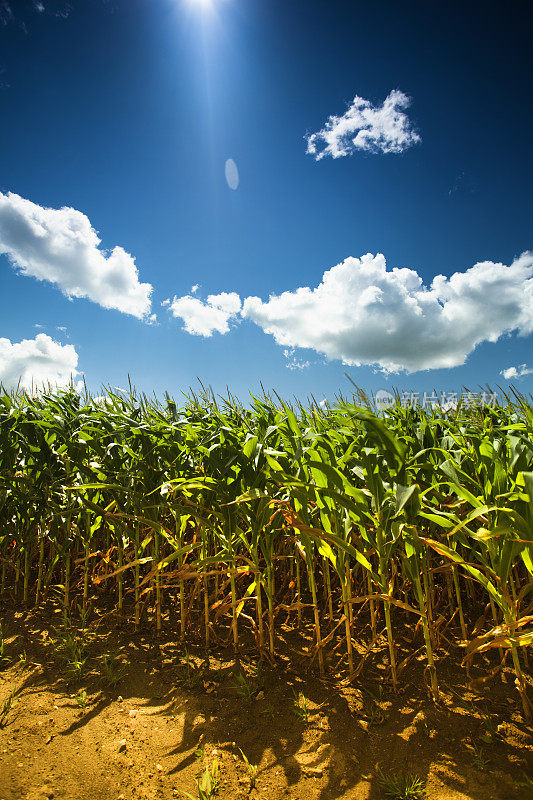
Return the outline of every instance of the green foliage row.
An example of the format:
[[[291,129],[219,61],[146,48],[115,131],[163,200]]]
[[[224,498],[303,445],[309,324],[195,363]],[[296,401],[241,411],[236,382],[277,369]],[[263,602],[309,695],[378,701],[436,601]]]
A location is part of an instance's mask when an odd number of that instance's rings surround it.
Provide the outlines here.
[[[84,615],[94,586],[111,584],[120,613],[130,608],[137,626],[149,605],[157,631],[170,604],[179,606],[180,636],[185,637],[196,609],[208,649],[216,628],[228,619],[235,649],[243,626],[253,629],[261,653],[276,654],[276,616],[284,608],[299,624],[310,616],[315,632],[314,657],[323,673],[328,645],[343,629],[348,669],[354,677],[362,667],[354,662],[355,611],[364,608],[374,640],[386,635],[393,688],[398,684],[396,622],[421,622],[430,690],[438,696],[436,665],[439,655],[437,612],[453,619],[464,648],[467,667],[478,652],[497,651],[500,660],[513,665],[524,713],[530,714],[523,660],[533,637],[530,612],[533,571],[533,409],[520,395],[498,407],[462,406],[447,412],[398,405],[379,414],[360,398],[340,399],[334,407],[292,406],[266,396],[252,399],[247,408],[232,398],[218,399],[208,392],[187,397],[181,407],[168,397],[162,402],[132,393],[109,392],[99,399],[67,391],[31,396],[22,392],[0,395],[0,524],[1,590],[26,603],[60,592],[66,615],[76,603]],[[486,616],[473,628],[471,614],[486,605]]]

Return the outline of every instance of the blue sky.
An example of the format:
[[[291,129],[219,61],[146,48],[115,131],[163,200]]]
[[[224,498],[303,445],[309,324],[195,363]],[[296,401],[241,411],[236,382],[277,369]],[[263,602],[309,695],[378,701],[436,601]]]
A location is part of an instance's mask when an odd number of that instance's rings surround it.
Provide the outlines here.
[[[218,391],[228,388],[244,399],[262,383],[286,396],[328,398],[351,389],[344,372],[366,390],[397,388],[417,392],[510,385],[501,371],[512,369],[520,391],[532,391],[533,269],[531,222],[531,16],[526,2],[362,4],[346,0],[205,0],[81,0],[70,5],[59,0],[0,0],[0,309],[0,378],[7,384],[45,377],[84,376],[92,391],[104,384],[125,386],[128,372],[139,389],[177,395],[200,379]],[[306,137],[323,132],[332,116],[334,149],[310,154]],[[364,118],[345,139],[335,138],[356,95]],[[239,186],[230,189],[224,171],[229,158],[237,165]],[[393,91],[406,97],[390,110],[384,104]]]

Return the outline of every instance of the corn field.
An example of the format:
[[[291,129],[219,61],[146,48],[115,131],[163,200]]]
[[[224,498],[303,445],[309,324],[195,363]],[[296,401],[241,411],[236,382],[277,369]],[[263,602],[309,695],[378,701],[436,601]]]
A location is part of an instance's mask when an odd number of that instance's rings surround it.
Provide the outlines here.
[[[398,639],[407,626],[416,631],[411,657],[423,655],[428,693],[439,698],[439,666],[448,658],[459,659],[467,673],[482,662],[492,680],[504,666],[512,671],[523,715],[530,720],[528,647],[533,641],[533,409],[525,398],[516,394],[499,407],[459,407],[449,412],[397,406],[376,414],[362,396],[340,400],[330,407],[291,405],[265,395],[244,406],[232,398],[218,399],[208,391],[187,396],[181,407],[168,397],[162,402],[139,395],[112,392],[95,399],[69,390],[35,395],[20,392],[0,394],[0,597],[25,607],[54,603],[67,618],[104,614],[94,607],[94,596],[106,598],[105,612],[136,629],[151,627],[156,635],[172,626],[182,641],[201,638],[206,652],[225,644],[238,652],[245,640],[257,649],[257,656],[275,665],[281,625],[297,633],[305,627],[314,636],[305,658],[321,675],[333,670],[364,681],[365,661],[379,641],[387,654],[387,679],[396,691],[407,661],[398,659]]]

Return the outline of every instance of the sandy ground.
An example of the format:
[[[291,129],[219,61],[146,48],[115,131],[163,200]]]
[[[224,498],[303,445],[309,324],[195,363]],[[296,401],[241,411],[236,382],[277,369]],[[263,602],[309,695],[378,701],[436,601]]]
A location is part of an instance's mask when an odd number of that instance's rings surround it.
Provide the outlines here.
[[[533,791],[522,785],[524,772],[533,777],[533,733],[522,720],[510,672],[486,685],[481,696],[468,689],[464,670],[438,666],[443,699],[436,705],[428,696],[421,663],[415,662],[402,676],[402,690],[395,695],[382,677],[387,672],[378,652],[362,678],[351,685],[341,677],[324,679],[280,656],[276,669],[266,663],[257,674],[257,666],[244,647],[239,663],[222,647],[214,652],[207,667],[200,647],[187,653],[171,636],[156,642],[150,632],[135,634],[126,626],[113,625],[84,634],[83,664],[73,676],[59,617],[46,611],[22,613],[6,607],[1,610],[6,656],[0,665],[0,800],[61,798],[66,800],[137,799],[198,797],[197,778],[218,763],[218,798],[267,798],[274,800],[376,800],[386,797],[378,774],[398,777],[411,772],[427,782],[427,796],[433,800],[517,800],[533,797]],[[257,770],[255,784],[240,750]],[[104,655],[112,666],[106,673]]]

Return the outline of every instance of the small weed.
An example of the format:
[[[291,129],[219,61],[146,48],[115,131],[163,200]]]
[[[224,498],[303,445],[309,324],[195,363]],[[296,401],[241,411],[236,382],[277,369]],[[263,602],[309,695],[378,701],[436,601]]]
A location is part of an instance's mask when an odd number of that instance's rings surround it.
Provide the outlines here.
[[[85,642],[76,633],[69,629],[65,628],[56,630],[56,642],[57,648],[64,660],[69,661],[80,660],[86,648]]]
[[[257,689],[253,681],[247,678],[245,674],[241,672],[241,673],[235,675],[234,680],[234,685],[237,692],[242,698],[248,702],[252,702],[257,693]]]
[[[260,664],[252,669],[252,675],[248,678],[243,671],[235,675],[234,680],[234,687],[239,695],[248,702],[252,702],[257,696],[263,687],[264,683],[264,677],[261,665]]]
[[[7,653],[7,649],[6,644],[3,633],[2,627],[0,622],[0,666],[9,663],[10,659]]]
[[[190,652],[186,646],[183,651],[184,661],[181,667],[179,676],[177,678],[177,683],[188,689],[194,689],[201,683],[201,675],[199,670],[191,659]]]
[[[253,675],[254,681],[256,685],[257,692],[264,688],[265,678],[262,666],[259,662],[253,669]]]
[[[198,787],[201,800],[207,800],[217,794],[220,786],[219,769],[218,761],[215,758],[212,763],[211,767],[207,766],[198,783]]]
[[[14,688],[0,707],[0,729],[2,729],[6,726],[8,717],[12,709],[14,704],[17,692]]]
[[[249,793],[255,788],[255,783],[257,776],[259,766],[251,764],[241,748],[238,748],[241,754],[247,768],[248,774],[250,780]]]
[[[210,800],[218,793],[220,785],[219,770],[218,760],[214,759],[211,766],[207,765],[201,776],[197,780],[197,784],[199,800]],[[196,800],[188,792],[184,792],[190,800]]]
[[[267,703],[265,707],[261,710],[260,714],[267,716],[270,720],[274,720],[275,716],[275,711],[274,707],[271,703]]]
[[[118,660],[108,655],[104,655],[102,661],[101,676],[106,685],[111,688],[115,688],[125,675],[126,669],[119,664]]]
[[[498,738],[498,733],[497,726],[491,716],[484,714],[481,717],[481,722],[483,730],[479,738],[485,743],[491,743]]]
[[[74,680],[81,678],[83,676],[87,657],[85,656],[86,646],[86,642],[75,633],[67,627],[63,629],[56,630],[56,638],[57,647],[65,665],[65,670],[69,677]]]
[[[201,761],[203,762],[205,758],[205,745],[202,744],[198,746],[198,747],[194,752],[195,757],[197,761]]]
[[[84,674],[85,666],[87,659],[85,658],[75,658],[66,661],[65,669],[70,678],[74,680],[79,680]]]
[[[77,606],[81,627],[84,631],[88,626],[88,621],[91,611],[90,605],[86,605],[84,609],[83,604],[77,604]]]
[[[522,772],[524,780],[518,783],[518,787],[528,790],[531,795],[533,795],[533,780],[524,772]]]
[[[423,779],[410,774],[400,775],[402,774],[394,775],[395,774],[384,775],[379,769],[378,774],[378,781],[381,789],[385,797],[389,800],[421,800],[427,796],[426,783]]]
[[[309,722],[309,711],[307,707],[307,702],[304,694],[293,691],[293,712],[306,726]]]
[[[430,723],[425,719],[424,718],[421,722],[421,730],[423,735],[427,738],[431,738],[431,733],[432,729]]]
[[[84,690],[78,694],[76,698],[76,702],[82,713],[85,713],[89,702],[86,690]]]
[[[489,763],[488,759],[485,757],[484,752],[481,746],[473,742],[473,749],[474,753],[473,764],[478,771],[484,771]]]
[[[370,727],[382,725],[385,721],[385,716],[377,701],[372,697],[368,698],[365,698],[363,704],[363,716],[368,722]]]

